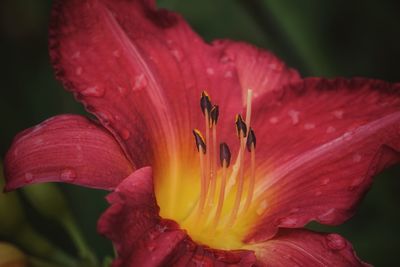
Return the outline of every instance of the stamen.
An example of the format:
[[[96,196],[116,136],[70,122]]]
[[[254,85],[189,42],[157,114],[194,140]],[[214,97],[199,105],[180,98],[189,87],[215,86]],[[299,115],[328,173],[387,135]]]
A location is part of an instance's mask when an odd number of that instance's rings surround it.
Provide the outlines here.
[[[241,136],[246,137],[247,135],[247,126],[245,122],[243,120],[241,115],[239,113],[236,117],[235,122],[238,136],[241,138]]]
[[[214,227],[213,226],[214,231],[217,228],[221,214],[224,201],[225,197],[225,192],[227,173],[227,168],[229,167],[231,158],[231,154],[228,145],[225,143],[221,143],[220,146],[220,159],[222,170],[222,174],[220,191],[218,201],[217,207],[213,223]]]
[[[204,139],[201,133],[198,129],[194,129],[193,132],[195,139],[197,149],[200,153],[200,150],[204,155],[206,152],[206,145],[204,141]]]
[[[210,115],[212,107],[212,104],[209,96],[206,91],[203,91],[201,95],[200,102],[200,106],[202,111],[205,116],[205,120],[206,140],[206,146],[210,148],[210,131],[209,129],[211,128]],[[211,179],[211,157],[210,153],[209,153],[205,155],[205,175],[206,179],[205,184],[205,192],[206,196],[207,196],[209,184]]]
[[[196,144],[199,154],[200,166],[201,180],[200,197],[198,209],[198,216],[202,216],[201,215],[203,211],[206,197],[206,175],[204,165],[204,156],[206,153],[206,146],[204,142],[204,139],[199,130],[195,129],[194,128],[193,133],[195,137]]]
[[[211,171],[210,184],[211,182],[210,188],[208,202],[207,206],[211,206],[213,205],[216,186],[217,172],[217,126],[216,124],[218,120],[219,113],[219,109],[217,105],[214,105],[210,113],[211,122],[212,134],[212,152],[209,157],[212,157],[211,163]]]
[[[250,172],[250,176],[248,192],[246,200],[243,211],[246,212],[248,209],[251,203],[253,197],[255,184],[255,156],[256,138],[253,129],[250,128],[246,144],[247,149],[250,153],[251,161]]]
[[[245,123],[242,119],[240,115],[238,115],[236,119],[237,133],[238,131],[240,141],[239,162],[239,176],[236,195],[234,204],[229,221],[228,222],[228,226],[233,226],[234,223],[236,219],[240,206],[241,199],[243,190],[244,180],[244,155],[246,142],[245,141],[247,131],[247,127]]]
[[[206,110],[207,111],[210,113],[212,106],[210,98],[206,91],[203,91],[201,95],[200,102],[200,106],[203,113],[204,115]]]
[[[211,110],[210,113],[211,122],[211,126],[215,126],[217,123],[219,116],[219,107],[218,105],[214,105]]]

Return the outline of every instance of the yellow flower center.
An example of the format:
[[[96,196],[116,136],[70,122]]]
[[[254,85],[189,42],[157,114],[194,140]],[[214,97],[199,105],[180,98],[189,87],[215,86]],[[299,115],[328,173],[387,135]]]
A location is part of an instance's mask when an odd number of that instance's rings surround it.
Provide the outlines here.
[[[167,183],[168,179],[158,179],[159,183],[156,183],[156,194],[160,209],[160,215],[164,218],[172,219],[179,223],[182,229],[185,229],[193,240],[209,247],[219,249],[239,249],[244,247],[243,240],[256,219],[261,215],[259,201],[254,199],[255,179],[255,151],[256,141],[254,132],[250,127],[252,91],[248,89],[246,117],[244,121],[239,114],[236,118],[236,127],[240,145],[235,161],[231,161],[231,153],[226,143],[220,143],[218,152],[217,137],[218,106],[213,106],[207,94],[203,91],[200,103],[205,118],[206,134],[204,139],[199,130],[193,130],[198,152],[198,163],[183,167],[180,173],[174,174],[184,178],[179,179],[178,189],[172,191]],[[171,191],[179,193],[171,209]],[[198,177],[196,182],[190,177]],[[193,169],[193,165],[199,166]]]

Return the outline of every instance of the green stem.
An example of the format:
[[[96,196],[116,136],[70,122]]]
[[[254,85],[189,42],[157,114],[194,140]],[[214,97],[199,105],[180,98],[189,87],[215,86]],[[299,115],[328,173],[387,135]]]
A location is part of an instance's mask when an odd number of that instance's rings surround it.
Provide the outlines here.
[[[71,215],[67,214],[68,215],[65,215],[61,221],[64,227],[69,234],[76,247],[81,258],[85,260],[89,263],[94,266],[97,265],[97,260],[93,253],[86,243],[75,221]]]
[[[39,257],[48,259],[55,262],[68,267],[75,267],[77,264],[76,260],[71,257],[70,256],[53,245],[46,239],[36,232],[29,224],[24,224],[26,225],[22,225],[18,232],[16,233],[15,238],[20,245],[28,251],[28,253]]]

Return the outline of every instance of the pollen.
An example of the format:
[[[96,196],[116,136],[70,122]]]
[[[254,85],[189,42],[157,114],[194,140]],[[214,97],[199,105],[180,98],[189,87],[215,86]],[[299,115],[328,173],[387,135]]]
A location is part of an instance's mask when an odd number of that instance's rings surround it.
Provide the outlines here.
[[[190,180],[181,182],[181,186],[176,191],[182,194],[175,197],[180,200],[169,213],[165,213],[161,204],[161,215],[177,221],[182,228],[186,230],[191,238],[201,244],[218,249],[241,249],[244,245],[243,241],[252,224],[260,215],[257,211],[261,200],[255,199],[254,195],[256,179],[256,160],[255,156],[256,146],[256,137],[255,132],[251,125],[251,105],[252,91],[248,89],[245,119],[239,113],[231,122],[235,125],[238,144],[238,149],[232,154],[230,147],[224,140],[219,140],[218,132],[219,106],[212,103],[208,94],[204,90],[200,97],[200,107],[204,117],[204,136],[198,128],[193,130],[195,147],[197,151],[197,162],[190,162],[198,167],[195,172],[188,166],[190,177],[197,177],[197,181]]]

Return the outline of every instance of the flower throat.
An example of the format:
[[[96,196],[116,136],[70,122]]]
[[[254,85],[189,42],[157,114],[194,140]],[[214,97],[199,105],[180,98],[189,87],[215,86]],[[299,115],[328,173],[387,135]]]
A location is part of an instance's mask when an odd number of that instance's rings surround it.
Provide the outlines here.
[[[205,91],[201,94],[200,103],[201,110],[204,116],[205,128],[205,136],[197,129],[193,130],[194,139],[198,155],[199,173],[195,175],[198,179],[198,183],[179,187],[178,192],[198,185],[189,198],[181,197],[180,201],[187,203],[190,207],[180,211],[180,206],[185,206],[185,203],[178,205],[172,214],[164,214],[161,204],[161,216],[176,220],[183,229],[187,230],[190,237],[201,244],[220,249],[238,249],[243,248],[243,239],[248,231],[251,224],[258,216],[254,199],[254,192],[256,179],[255,170],[255,157],[256,139],[254,131],[250,126],[252,90],[248,90],[247,95],[246,116],[244,121],[240,114],[236,115],[235,123],[239,146],[236,158],[234,162],[228,145],[224,142],[217,145],[217,127],[219,115],[219,105],[213,105],[209,96]]]

